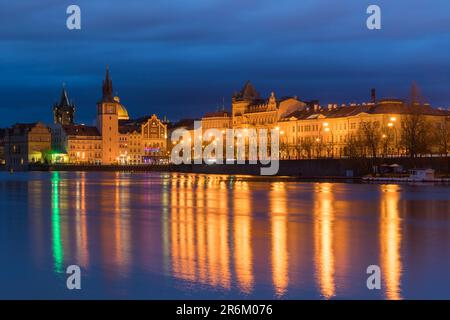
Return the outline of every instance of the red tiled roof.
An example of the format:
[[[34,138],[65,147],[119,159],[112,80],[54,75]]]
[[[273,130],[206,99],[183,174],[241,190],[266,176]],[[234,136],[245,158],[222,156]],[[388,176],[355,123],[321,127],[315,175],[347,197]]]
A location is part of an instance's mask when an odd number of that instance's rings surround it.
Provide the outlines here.
[[[230,117],[230,113],[227,111],[217,111],[213,112],[209,112],[204,115],[203,118],[221,117]]]
[[[295,111],[282,119],[288,119],[292,117],[299,119],[305,119],[315,114],[322,115],[327,118],[334,118],[354,116],[361,113],[376,114],[415,114],[443,116],[450,115],[448,111],[441,110],[433,108],[429,105],[417,105],[411,106],[399,100],[388,100],[382,101],[374,105],[354,105],[334,108],[332,109],[326,109],[314,110],[314,109]]]
[[[62,126],[66,134],[66,135],[77,136],[100,136],[100,134],[97,128],[93,126],[75,125],[64,125]]]

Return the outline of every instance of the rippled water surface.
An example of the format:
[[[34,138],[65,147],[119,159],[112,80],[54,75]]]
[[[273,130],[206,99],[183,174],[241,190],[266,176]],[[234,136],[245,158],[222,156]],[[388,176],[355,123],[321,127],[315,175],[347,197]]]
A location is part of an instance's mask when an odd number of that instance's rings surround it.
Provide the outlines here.
[[[132,299],[261,298],[303,299],[354,298],[384,299],[425,298],[450,298],[450,188],[446,186],[422,185],[391,185],[301,182],[285,179],[235,176],[153,173],[55,173],[0,173],[0,298],[128,298]],[[73,264],[80,265],[82,272],[82,290],[66,290],[66,267]],[[381,290],[368,290],[366,286],[366,267],[377,264],[381,269]]]

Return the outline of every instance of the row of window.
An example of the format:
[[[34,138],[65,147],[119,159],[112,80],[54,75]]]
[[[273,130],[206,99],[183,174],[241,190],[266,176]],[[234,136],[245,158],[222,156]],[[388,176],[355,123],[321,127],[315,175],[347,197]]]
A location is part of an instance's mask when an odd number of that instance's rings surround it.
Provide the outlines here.
[[[70,144],[69,149],[74,150],[78,149],[83,150],[101,149],[101,145],[99,144],[94,144],[96,145],[89,144],[85,146],[84,144],[80,144],[78,145],[74,144]]]

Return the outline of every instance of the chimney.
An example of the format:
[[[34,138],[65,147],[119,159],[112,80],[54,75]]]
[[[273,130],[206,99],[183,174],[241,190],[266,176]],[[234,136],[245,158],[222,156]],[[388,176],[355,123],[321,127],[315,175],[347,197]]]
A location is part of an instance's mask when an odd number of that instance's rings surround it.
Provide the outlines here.
[[[376,90],[377,89],[373,88],[371,90],[371,102],[374,103],[376,102]]]

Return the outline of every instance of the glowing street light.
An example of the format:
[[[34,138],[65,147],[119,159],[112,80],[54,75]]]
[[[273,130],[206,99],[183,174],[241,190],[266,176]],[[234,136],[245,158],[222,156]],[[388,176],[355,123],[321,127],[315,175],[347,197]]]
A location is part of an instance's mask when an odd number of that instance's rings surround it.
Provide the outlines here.
[[[395,117],[391,117],[390,120],[392,122],[394,122],[398,119]]]
[[[388,125],[388,127],[392,127],[395,125],[391,122],[389,122]]]

